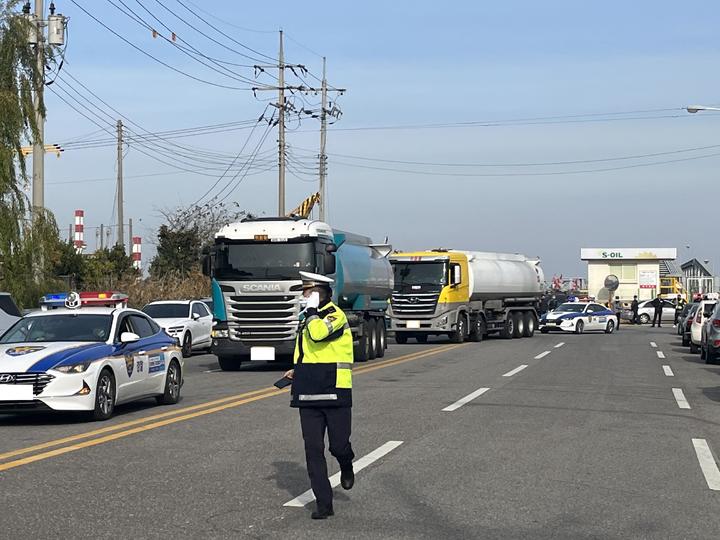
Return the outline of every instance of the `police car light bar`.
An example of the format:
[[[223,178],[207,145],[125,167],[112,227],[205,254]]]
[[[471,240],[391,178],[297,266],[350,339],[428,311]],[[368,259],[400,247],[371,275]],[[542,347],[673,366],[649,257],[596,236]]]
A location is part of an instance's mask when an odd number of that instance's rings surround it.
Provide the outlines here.
[[[79,292],[80,304],[86,306],[126,307],[128,302],[128,295],[112,291],[107,291],[103,292]],[[66,303],[68,299],[69,293],[53,293],[43,296],[40,300],[40,306],[42,310],[46,310],[67,307]]]

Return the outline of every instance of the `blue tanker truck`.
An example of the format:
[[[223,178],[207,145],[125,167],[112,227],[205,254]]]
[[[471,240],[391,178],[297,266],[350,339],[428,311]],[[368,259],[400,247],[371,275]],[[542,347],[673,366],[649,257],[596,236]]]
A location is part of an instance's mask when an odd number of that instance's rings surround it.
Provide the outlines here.
[[[355,360],[360,362],[384,356],[386,345],[385,314],[393,285],[393,273],[388,257],[392,247],[386,244],[373,244],[368,237],[334,230],[325,222],[298,218],[254,218],[227,225],[216,234],[214,244],[204,257],[203,272],[211,277],[214,320],[211,349],[223,371],[236,371],[244,361],[267,361],[290,360],[299,323],[301,289],[300,270],[332,276],[335,280],[333,301],[347,313],[355,342]]]

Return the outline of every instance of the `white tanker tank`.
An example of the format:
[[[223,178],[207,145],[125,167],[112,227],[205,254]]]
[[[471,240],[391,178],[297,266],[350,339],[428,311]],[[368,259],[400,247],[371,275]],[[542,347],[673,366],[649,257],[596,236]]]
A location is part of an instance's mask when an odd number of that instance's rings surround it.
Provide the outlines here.
[[[542,295],[543,290],[544,274],[537,259],[530,259],[520,254],[513,254],[489,252],[453,251],[466,255],[468,262],[470,297],[470,301],[481,300],[506,299],[513,296],[516,300],[525,299],[534,299]]]

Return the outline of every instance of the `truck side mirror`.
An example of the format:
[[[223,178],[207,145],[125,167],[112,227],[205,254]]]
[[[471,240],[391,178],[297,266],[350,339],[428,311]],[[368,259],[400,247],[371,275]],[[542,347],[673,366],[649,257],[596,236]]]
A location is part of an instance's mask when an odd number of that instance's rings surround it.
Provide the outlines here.
[[[334,253],[326,253],[323,258],[324,273],[327,275],[336,273],[336,261]]]
[[[462,280],[461,268],[460,265],[452,265],[451,284],[454,288],[455,287],[461,284]]]

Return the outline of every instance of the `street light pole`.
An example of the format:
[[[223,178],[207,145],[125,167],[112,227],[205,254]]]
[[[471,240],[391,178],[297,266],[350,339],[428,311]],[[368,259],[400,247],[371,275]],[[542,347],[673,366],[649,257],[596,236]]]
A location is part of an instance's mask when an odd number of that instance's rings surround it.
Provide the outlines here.
[[[35,0],[35,18],[37,40],[36,49],[36,61],[39,80],[36,89],[34,102],[35,116],[37,128],[37,135],[33,142],[33,168],[32,201],[33,213],[41,212],[44,207],[44,159],[45,155],[44,144],[44,125],[45,119],[42,109],[45,80],[43,18],[44,14],[44,0]]]

